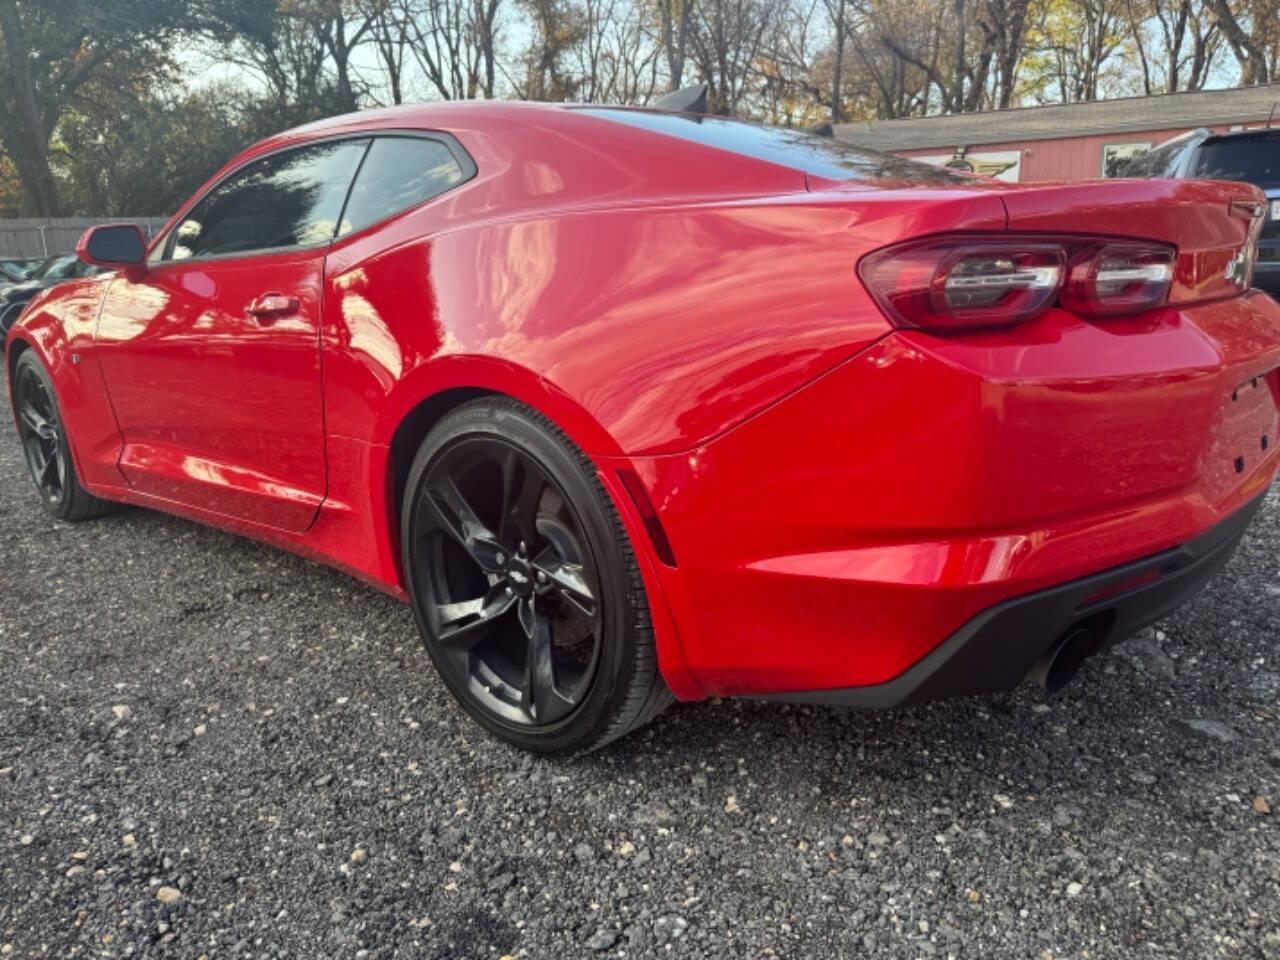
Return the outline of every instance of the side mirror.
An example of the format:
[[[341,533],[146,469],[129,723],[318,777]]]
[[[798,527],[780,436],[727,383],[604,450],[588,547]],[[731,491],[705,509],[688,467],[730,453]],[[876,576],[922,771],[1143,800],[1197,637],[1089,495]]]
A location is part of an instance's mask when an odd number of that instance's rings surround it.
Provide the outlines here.
[[[89,264],[111,269],[144,264],[148,244],[140,228],[133,224],[110,224],[91,227],[81,236],[76,248],[76,253],[81,260]]]

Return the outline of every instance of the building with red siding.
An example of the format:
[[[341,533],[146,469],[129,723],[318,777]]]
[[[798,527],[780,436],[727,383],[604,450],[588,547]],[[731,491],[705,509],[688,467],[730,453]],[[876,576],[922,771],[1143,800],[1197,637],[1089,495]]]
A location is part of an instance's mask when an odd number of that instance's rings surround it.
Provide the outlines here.
[[[1013,182],[1089,179],[1114,175],[1123,162],[1183,133],[1203,126],[1216,132],[1265,126],[1272,120],[1280,127],[1280,84],[1226,90],[1179,93],[956,115],[835,125],[834,135],[839,139],[881,151],[962,168]]]

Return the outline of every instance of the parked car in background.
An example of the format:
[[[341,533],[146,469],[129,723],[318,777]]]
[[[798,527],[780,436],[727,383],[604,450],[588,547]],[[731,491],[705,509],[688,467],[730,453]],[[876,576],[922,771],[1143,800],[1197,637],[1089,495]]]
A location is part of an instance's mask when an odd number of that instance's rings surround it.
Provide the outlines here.
[[[0,286],[21,282],[29,278],[32,265],[16,259],[0,259]]]
[[[101,272],[101,268],[86,264],[73,253],[46,259],[32,273],[17,281],[0,287],[0,340],[6,335],[26,304],[40,291],[65,281]]]
[[[1258,187],[1266,194],[1267,204],[1258,244],[1258,257],[1255,269],[1255,285],[1273,295],[1280,294],[1280,127],[1218,134],[1201,128],[1175,138],[1124,165],[1119,176],[1133,178],[1187,178],[1246,182]]]
[[[245,150],[196,194],[150,244],[134,224],[95,226],[79,243],[83,258],[117,272],[41,292],[7,336],[8,386],[35,491],[53,517],[84,521],[119,501],[172,511],[327,560],[409,601],[445,685],[483,726],[516,745],[551,754],[591,749],[643,724],[673,700],[734,695],[880,707],[1011,688],[1029,676],[1056,690],[1091,655],[1173,610],[1227,562],[1280,466],[1280,304],[1250,287],[1260,190],[1245,183],[1164,180],[1010,185],[861,149],[834,139],[671,110],[477,101],[360,112],[292,130]],[[1203,654],[1224,681],[1239,669]]]

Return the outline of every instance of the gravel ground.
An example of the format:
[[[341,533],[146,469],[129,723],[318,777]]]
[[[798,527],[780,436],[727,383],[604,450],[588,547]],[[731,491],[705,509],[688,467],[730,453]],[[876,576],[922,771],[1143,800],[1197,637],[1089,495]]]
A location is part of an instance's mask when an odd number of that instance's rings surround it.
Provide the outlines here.
[[[1280,958],[1280,656],[1275,647],[1280,615],[1280,497],[1273,497],[1229,568],[1202,596],[1153,631],[1089,663],[1065,693],[1047,702],[1033,691],[877,714],[740,702],[677,706],[640,734],[583,760],[539,762],[484,736],[451,701],[434,675],[407,608],[328,569],[209,529],[137,509],[77,527],[53,522],[38,509],[8,423],[0,426],[0,548],[4,574],[0,624],[0,955],[232,957],[884,957],[1065,958],[1158,956]]]

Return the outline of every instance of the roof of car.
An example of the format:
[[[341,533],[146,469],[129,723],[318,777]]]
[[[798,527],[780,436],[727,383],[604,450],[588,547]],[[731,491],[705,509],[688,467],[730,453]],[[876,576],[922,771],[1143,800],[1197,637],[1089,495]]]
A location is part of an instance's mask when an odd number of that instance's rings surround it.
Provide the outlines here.
[[[369,109],[325,118],[284,131],[280,136],[321,136],[346,130],[353,126],[386,127],[430,125],[446,127],[461,114],[529,115],[562,109],[566,105],[541,102],[498,100],[456,100],[438,102],[405,104],[389,107]]]
[[[1280,99],[1280,83],[1225,90],[1199,91],[979,112],[954,115],[839,124],[834,127],[835,136],[861,146],[888,151],[923,148],[1124,133],[1190,127],[1249,123],[1264,120]]]
[[[1232,131],[1220,133],[1213,133],[1206,137],[1204,142],[1219,142],[1240,139],[1253,139],[1262,140],[1280,138],[1280,125],[1270,126],[1270,127],[1247,130]]]

